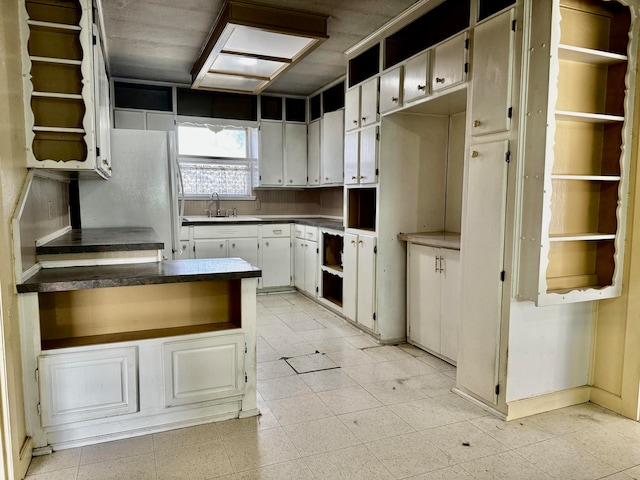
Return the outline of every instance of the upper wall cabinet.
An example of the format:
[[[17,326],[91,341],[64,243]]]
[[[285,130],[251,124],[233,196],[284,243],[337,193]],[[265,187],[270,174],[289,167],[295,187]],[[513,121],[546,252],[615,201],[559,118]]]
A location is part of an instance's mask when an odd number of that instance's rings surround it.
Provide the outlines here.
[[[376,77],[364,83],[360,86],[347,91],[345,98],[345,126],[346,130],[352,130],[356,128],[363,127],[376,123],[378,120],[378,78]]]
[[[448,40],[438,45],[434,49],[433,69],[432,78],[431,89],[433,93],[455,86],[465,81],[468,69],[467,57],[468,49],[467,33],[463,33],[455,36]]]
[[[110,176],[109,159],[99,154],[96,147],[96,118],[94,105],[98,94],[94,80],[95,61],[93,47],[94,43],[92,17],[92,4],[86,0],[44,0],[40,1],[20,0],[22,17],[22,41],[26,134],[26,148],[29,167],[95,172],[104,177]],[[106,101],[103,91],[101,101]]]
[[[514,9],[501,14],[477,26],[474,30],[473,66],[471,106],[471,134],[475,136],[503,132],[510,129],[511,119],[513,112],[511,104],[513,69],[513,50],[515,31]]]
[[[406,62],[405,67],[405,72],[403,84],[403,94],[404,102],[407,103],[430,95],[430,63],[431,51],[426,51]]]
[[[403,67],[401,66],[386,72],[380,76],[380,84],[379,107],[380,114],[382,114],[401,107],[403,103],[402,89],[403,73]]]
[[[533,19],[528,84],[528,113],[526,123],[524,204],[528,210],[523,217],[519,292],[520,297],[533,299],[539,305],[600,299],[621,295],[629,166],[632,142],[636,61],[638,46],[638,6],[624,6],[628,2],[584,0],[558,0],[551,2],[532,2]],[[538,85],[549,84],[549,94],[543,96]]]

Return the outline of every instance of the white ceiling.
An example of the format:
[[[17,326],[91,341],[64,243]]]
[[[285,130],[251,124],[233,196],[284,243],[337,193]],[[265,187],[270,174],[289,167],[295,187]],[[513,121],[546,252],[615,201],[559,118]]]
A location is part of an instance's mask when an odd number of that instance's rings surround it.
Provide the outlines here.
[[[111,73],[113,77],[191,84],[190,70],[221,8],[224,0],[102,0],[102,5]],[[265,91],[269,92],[307,95],[321,88],[345,73],[347,64],[344,52],[413,4],[417,0],[254,0],[259,3],[305,10],[329,15],[328,24],[328,40],[284,74]]]

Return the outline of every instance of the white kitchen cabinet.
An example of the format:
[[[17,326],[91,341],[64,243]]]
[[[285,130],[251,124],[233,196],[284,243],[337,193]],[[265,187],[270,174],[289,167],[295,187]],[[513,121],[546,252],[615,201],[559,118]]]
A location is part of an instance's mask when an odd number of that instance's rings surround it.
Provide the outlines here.
[[[299,289],[314,297],[317,296],[317,285],[319,255],[318,250],[318,231],[317,227],[296,225],[296,237],[294,240],[294,285]]]
[[[24,97],[25,147],[28,167],[90,173],[106,178],[111,175],[108,140],[108,84],[97,36],[94,49],[93,8],[89,0],[81,0],[67,4],[52,3],[40,8],[27,8],[27,2],[20,0],[22,51],[22,72]]]
[[[241,258],[249,263],[253,265],[258,265],[257,242],[255,238],[236,238],[232,239],[228,239],[227,242],[228,252],[227,256],[230,258]]]
[[[466,79],[468,67],[467,60],[468,49],[467,34],[462,33],[447,40],[436,46],[434,50],[433,69],[432,76],[431,91],[435,93],[450,87],[463,83]]]
[[[375,300],[376,264],[376,238],[372,236],[351,234],[345,233],[344,237],[343,276],[343,314],[349,319],[370,330],[375,332]]]
[[[403,102],[402,96],[403,90],[402,82],[403,80],[403,67],[401,66],[386,72],[380,76],[380,84],[379,107],[380,114],[396,109],[402,106]]]
[[[510,129],[512,113],[511,102],[513,75],[513,68],[514,42],[515,32],[512,25],[515,14],[513,8],[477,26],[474,30],[474,39],[473,62],[474,70],[471,83],[474,94],[471,95],[471,121],[472,127],[471,134],[475,136],[503,132]]]
[[[164,397],[164,407],[171,407],[242,396],[245,387],[244,368],[245,346],[245,337],[243,333],[232,334],[162,343],[162,353]]]
[[[283,122],[277,122],[261,121],[260,126],[260,132],[259,181],[261,186],[283,186],[283,182],[284,174],[283,169],[284,141]]]
[[[358,131],[345,134],[345,150],[344,157],[345,161],[344,172],[345,177],[344,184],[375,184],[377,180],[378,138],[379,127],[373,126]]]
[[[258,265],[258,225],[225,225],[223,226],[211,225],[193,227],[193,258],[223,258],[238,257],[243,259],[253,265]]]
[[[455,363],[457,356],[458,327],[460,319],[460,255],[459,251],[409,243],[407,257],[407,299],[408,341],[433,353]]]
[[[288,287],[292,284],[291,261],[291,228],[290,224],[266,224],[261,227],[261,238],[260,249],[262,276],[260,284],[260,288]]]
[[[320,145],[321,141],[320,130],[322,121],[318,120],[317,121],[311,122],[308,127],[307,148],[307,184],[316,186],[320,185],[321,175],[321,147]]]
[[[307,185],[307,128],[306,124],[284,123],[284,168],[285,182],[286,186],[303,186]]]
[[[122,347],[39,356],[38,361],[38,370],[41,417],[40,422],[43,427],[66,424],[127,414],[138,411],[137,349],[133,347]]]
[[[338,184],[343,184],[344,142],[344,110],[338,110],[333,112],[329,112],[324,115],[321,120],[321,184],[325,185]]]
[[[361,85],[347,91],[345,95],[345,129],[348,131],[373,124],[378,121],[378,78],[376,77],[365,82]]]
[[[194,242],[194,258],[228,258],[228,239],[196,239]]]
[[[404,68],[403,91],[403,100],[405,104],[430,95],[430,65],[431,51],[428,50],[407,61]]]

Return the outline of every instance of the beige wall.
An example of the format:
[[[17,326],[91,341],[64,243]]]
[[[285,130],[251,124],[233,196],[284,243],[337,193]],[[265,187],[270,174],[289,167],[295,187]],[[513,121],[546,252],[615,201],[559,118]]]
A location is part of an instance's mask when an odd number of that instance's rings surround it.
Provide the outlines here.
[[[255,192],[260,205],[258,210],[255,201],[221,201],[221,209],[223,213],[228,209],[237,208],[238,215],[316,215],[343,216],[343,187],[324,188],[300,190],[260,190]],[[204,215],[206,210],[210,207],[210,201],[187,201],[185,205],[185,215]],[[215,208],[215,201],[210,208]]]
[[[11,217],[27,172],[24,145],[24,130],[21,65],[19,31],[18,2],[5,0],[0,3],[0,20],[3,24],[0,28],[0,103],[2,110],[0,117],[0,204],[2,215],[0,223],[0,292],[2,339],[0,345],[2,356],[7,362],[0,362],[0,408],[2,412],[3,431],[10,429],[10,439],[4,438],[2,453],[5,460],[4,478],[21,478],[25,472],[30,458],[20,459],[19,454],[25,440],[26,434],[21,378],[19,324],[19,318],[13,276],[10,234],[10,225]],[[30,457],[30,452],[27,448],[25,457]]]

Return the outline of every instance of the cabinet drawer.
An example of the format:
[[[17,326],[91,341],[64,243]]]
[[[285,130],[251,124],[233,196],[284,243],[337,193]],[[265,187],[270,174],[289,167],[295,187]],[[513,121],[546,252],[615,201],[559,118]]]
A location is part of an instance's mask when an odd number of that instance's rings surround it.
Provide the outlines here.
[[[262,226],[262,238],[269,237],[290,237],[291,232],[291,228],[290,224],[267,224]]]
[[[198,226],[194,227],[194,238],[231,238],[254,237],[258,237],[258,225],[235,225],[213,226],[210,225],[206,226]]]
[[[312,241],[318,241],[318,228],[316,227],[306,225],[305,228],[304,238],[307,240]]]
[[[296,238],[305,238],[305,225],[295,224],[294,229],[294,234]]]

